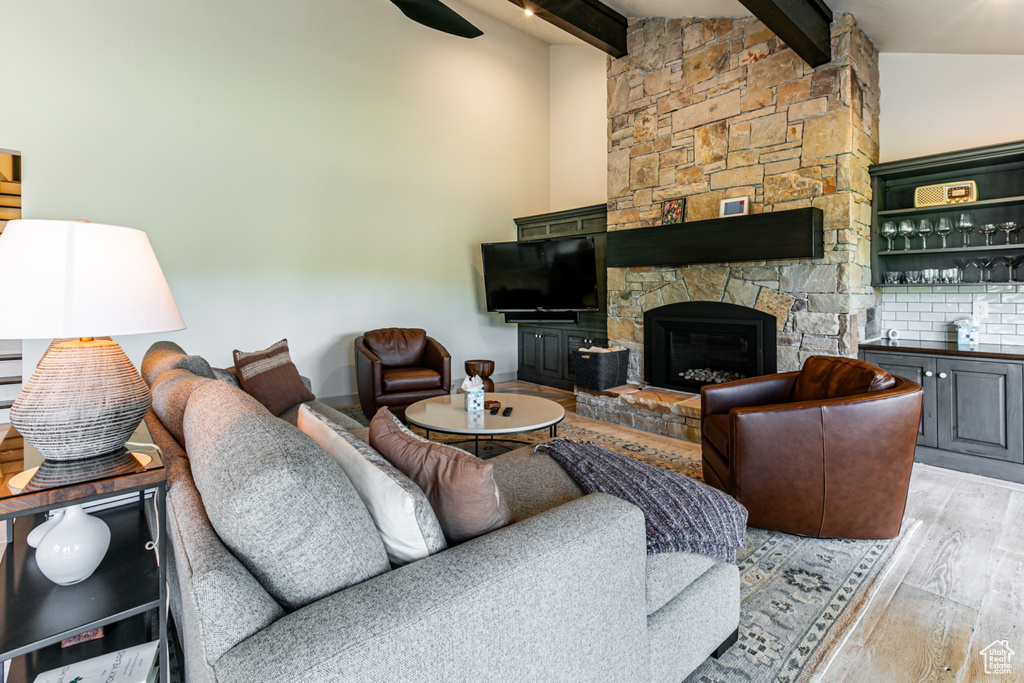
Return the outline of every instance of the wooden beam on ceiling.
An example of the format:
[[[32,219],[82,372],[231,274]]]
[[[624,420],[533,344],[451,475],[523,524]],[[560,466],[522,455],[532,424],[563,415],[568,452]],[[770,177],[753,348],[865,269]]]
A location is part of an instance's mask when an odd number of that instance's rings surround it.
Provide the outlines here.
[[[815,67],[828,63],[831,59],[830,25],[832,20],[832,10],[821,0],[739,0],[743,5],[801,57],[810,66]]]
[[[626,38],[628,19],[598,0],[509,0],[513,3],[597,48],[616,58],[623,56],[627,53]]]

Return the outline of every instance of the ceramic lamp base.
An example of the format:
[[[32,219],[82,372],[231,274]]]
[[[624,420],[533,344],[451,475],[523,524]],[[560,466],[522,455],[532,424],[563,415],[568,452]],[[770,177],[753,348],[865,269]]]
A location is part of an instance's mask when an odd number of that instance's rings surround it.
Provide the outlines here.
[[[10,409],[10,421],[20,434],[48,460],[73,460],[98,456],[119,450],[139,425],[151,405],[150,390],[118,344],[108,340],[97,339],[88,341],[70,341],[52,345]]]

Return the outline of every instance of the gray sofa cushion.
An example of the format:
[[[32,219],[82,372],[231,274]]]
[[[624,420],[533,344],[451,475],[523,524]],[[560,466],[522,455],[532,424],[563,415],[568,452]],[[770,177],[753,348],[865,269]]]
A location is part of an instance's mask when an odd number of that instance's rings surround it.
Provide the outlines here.
[[[194,479],[210,521],[220,538],[279,603],[290,611],[390,569],[386,552],[367,509],[341,469],[316,443],[293,427],[271,415],[258,401],[225,382],[209,382],[196,389],[189,398],[183,427]]]
[[[186,405],[189,397],[194,390],[203,384],[214,380],[198,376],[185,369],[174,369],[163,372],[159,375],[152,386],[152,408],[166,428],[181,445],[185,446],[183,424]]]
[[[141,367],[141,374],[147,385],[151,386],[162,372],[173,369],[185,369],[199,376],[211,379],[215,378],[213,371],[208,362],[201,357],[187,355],[181,347],[174,342],[160,341],[153,344],[145,354]]]
[[[493,477],[506,498],[513,516],[517,522],[540,514],[584,495],[583,491],[563,469],[549,455],[533,454],[524,449],[504,454],[489,460],[494,466]],[[679,552],[647,555],[646,588],[646,609],[649,616],[663,607],[716,563],[714,559],[701,555]]]

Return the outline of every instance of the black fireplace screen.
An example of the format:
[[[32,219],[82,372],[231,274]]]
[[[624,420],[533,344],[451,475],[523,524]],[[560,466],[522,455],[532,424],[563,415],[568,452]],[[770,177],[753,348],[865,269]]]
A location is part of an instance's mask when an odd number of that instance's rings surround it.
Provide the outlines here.
[[[645,381],[652,385],[685,391],[699,391],[701,386],[776,372],[776,357],[775,318],[769,314],[733,304],[706,302],[685,302],[661,307],[645,313]]]
[[[669,331],[669,350],[668,373],[672,381],[704,384],[728,381],[745,378],[750,371],[749,363],[751,346],[746,334],[737,334],[690,331],[680,331]]]

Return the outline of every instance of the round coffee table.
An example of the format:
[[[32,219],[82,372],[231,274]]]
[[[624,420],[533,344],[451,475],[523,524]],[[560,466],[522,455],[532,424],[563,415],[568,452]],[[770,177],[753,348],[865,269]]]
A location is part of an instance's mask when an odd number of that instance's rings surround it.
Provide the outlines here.
[[[557,436],[557,425],[565,417],[564,409],[557,402],[534,396],[505,393],[485,393],[485,400],[498,400],[502,407],[496,415],[491,415],[488,410],[468,412],[465,407],[465,396],[461,394],[450,395],[421,400],[407,407],[405,415],[408,422],[426,430],[428,439],[431,431],[472,436],[475,456],[479,454],[479,439],[483,436],[502,441],[516,441],[509,439],[497,439],[493,437],[528,432],[547,428],[551,437]],[[510,417],[503,417],[502,412],[507,407],[514,408]]]

